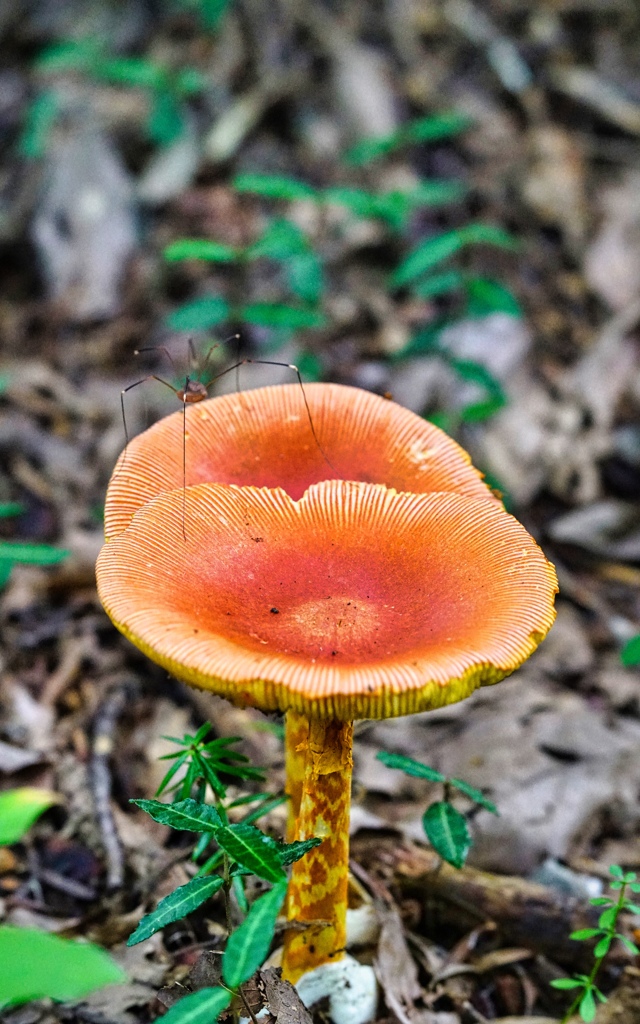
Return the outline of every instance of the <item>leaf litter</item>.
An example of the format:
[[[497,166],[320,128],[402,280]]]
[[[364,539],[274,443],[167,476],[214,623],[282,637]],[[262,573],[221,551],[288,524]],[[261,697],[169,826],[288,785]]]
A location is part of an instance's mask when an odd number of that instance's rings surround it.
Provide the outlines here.
[[[97,603],[93,578],[105,484],[123,443],[118,395],[138,376],[133,350],[149,344],[175,344],[161,324],[180,301],[224,288],[228,267],[163,264],[161,251],[178,236],[206,237],[235,248],[250,246],[263,230],[268,206],[231,188],[234,175],[262,170],[333,188],[351,183],[342,154],[367,135],[380,150],[410,117],[453,109],[474,121],[466,134],[398,152],[366,170],[368,189],[378,195],[428,177],[461,181],[468,195],[443,210],[424,209],[410,218],[404,257],[426,236],[482,221],[509,229],[521,244],[516,255],[485,248],[452,255],[455,273],[504,282],[518,303],[507,311],[465,308],[437,341],[443,351],[412,350],[417,332],[450,308],[427,288],[417,297],[387,291],[392,247],[380,222],[331,205],[321,214],[302,197],[293,202],[290,216],[326,254],[326,328],[310,336],[276,338],[283,362],[312,357],[325,379],[370,386],[427,415],[446,412],[459,438],[557,563],[562,584],[558,621],[545,645],[514,679],[437,713],[358,727],[353,869],[362,868],[360,903],[369,919],[351,951],[376,967],[383,994],[377,1019],[424,1024],[468,1024],[482,1019],[527,1024],[558,1019],[563,1009],[548,982],[578,964],[567,934],[587,912],[585,891],[604,880],[611,862],[640,867],[637,752],[640,730],[637,668],[620,663],[620,649],[640,631],[638,518],[640,451],[637,162],[640,53],[621,6],[595,10],[581,26],[564,4],[519,13],[512,4],[487,16],[479,4],[345,4],[340,16],[312,3],[276,4],[269,19],[255,4],[237,1],[212,37],[191,13],[168,8],[151,24],[144,4],[130,0],[125,9],[67,0],[26,11],[18,34],[3,38],[13,70],[2,72],[9,140],[23,131],[30,96],[46,83],[30,56],[71,34],[80,16],[127,52],[153,50],[212,75],[210,91],[184,111],[184,134],[170,146],[154,150],[146,137],[149,95],[76,73],[47,71],[67,110],[37,164],[2,142],[0,330],[0,502],[20,503],[18,515],[0,519],[0,539],[58,546],[70,554],[56,566],[13,564],[0,596],[1,671],[0,754],[4,790],[28,785],[52,790],[62,798],[0,862],[1,920],[102,943],[129,974],[129,982],[69,1005],[34,1003],[6,1015],[11,1024],[70,1022],[146,1024],[181,994],[202,988],[204,956],[224,944],[224,914],[216,901],[130,950],[124,942],[151,908],[194,876],[189,847],[135,809],[130,800],[152,800],[162,775],[163,734],[181,735],[209,717],[218,736],[240,735],[250,759],[265,766],[274,793],[284,778],[277,722],[184,689],[117,639]],[[470,861],[457,873],[439,864],[424,837],[423,812],[438,797],[435,784],[387,769],[375,758],[380,749],[403,754],[481,789],[499,808],[500,818],[480,809],[470,815]],[[612,998],[598,1011],[597,1024],[637,1015],[637,973],[620,950],[604,983]],[[256,998],[280,1024],[308,1024],[310,1015],[270,967],[255,976]],[[453,359],[487,367],[507,397],[485,420],[466,421],[461,412],[486,397],[477,380],[458,375]],[[246,305],[270,303],[280,287],[276,269],[259,259],[236,281]],[[162,387],[132,391],[126,421],[133,434],[174,406]],[[257,323],[244,331],[248,355],[259,358],[275,339]],[[281,805],[266,820],[274,835],[283,835],[286,811]],[[266,383],[264,368],[251,366],[242,385]]]

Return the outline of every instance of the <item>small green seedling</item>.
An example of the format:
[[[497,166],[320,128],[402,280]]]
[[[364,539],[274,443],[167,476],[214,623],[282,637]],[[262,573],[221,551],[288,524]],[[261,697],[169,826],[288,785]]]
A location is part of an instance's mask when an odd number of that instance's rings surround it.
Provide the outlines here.
[[[589,901],[591,905],[604,908],[599,918],[598,927],[581,929],[572,933],[570,938],[579,941],[596,941],[593,951],[595,962],[589,975],[582,974],[552,981],[551,985],[556,989],[576,992],[573,1001],[562,1018],[561,1024],[566,1024],[577,1011],[582,1020],[587,1024],[593,1021],[596,1014],[597,1002],[604,1003],[607,998],[596,985],[596,978],[613,942],[618,939],[633,955],[640,955],[640,949],[624,935],[617,931],[618,920],[622,912],[640,915],[640,907],[627,899],[627,892],[640,893],[640,885],[634,872],[624,872],[620,866],[614,864],[610,869],[611,877],[610,888],[618,893],[617,898],[599,897],[593,898]]]
[[[0,540],[0,590],[7,584],[14,564],[28,564],[40,566],[57,565],[69,556],[69,551],[47,544],[18,541]],[[0,504],[0,518],[18,516],[24,511],[24,506],[18,502],[5,502]]]
[[[623,665],[627,667],[632,667],[640,664],[640,634],[631,638],[622,648],[620,656]]]
[[[321,842],[318,838],[282,844],[256,827],[253,823],[288,798],[260,792],[228,800],[225,776],[248,782],[263,782],[263,772],[250,765],[246,757],[233,749],[239,738],[206,739],[211,727],[207,722],[194,734],[185,734],[182,738],[165,737],[179,748],[162,759],[174,761],[161,782],[156,795],[173,791],[175,801],[170,805],[153,799],[132,801],[157,821],[176,829],[200,833],[192,857],[197,860],[207,853],[210,844],[216,847],[194,878],[162,900],[153,912],[144,917],[127,942],[134,945],[195,910],[219,891],[225,902],[228,937],[221,964],[222,984],[192,993],[175,1004],[164,1017],[168,1024],[210,1024],[238,997],[251,1017],[242,988],[266,959],[275,934],[277,918],[286,898],[287,882],[285,868]],[[249,905],[244,886],[246,875],[254,875],[272,887]],[[230,823],[228,811],[253,804],[252,810],[238,822]],[[232,928],[231,891],[244,918],[238,927]],[[214,805],[204,802],[209,789],[213,794]]]
[[[442,784],[444,788],[443,800],[430,804],[423,816],[423,826],[428,840],[442,859],[460,869],[464,864],[472,844],[472,840],[465,816],[453,806],[450,799],[453,792],[460,793],[474,804],[498,815],[498,809],[482,792],[463,780],[447,777],[438,771],[409,757],[382,751],[378,753],[377,758],[388,767],[398,769],[411,776]]]
[[[326,325],[326,319],[318,305],[324,288],[323,272],[320,262],[301,230],[294,224],[284,219],[277,219],[270,223],[263,234],[254,242],[245,247],[233,247],[216,241],[203,239],[178,239],[164,250],[165,259],[171,263],[193,260],[203,261],[214,264],[230,264],[240,276],[249,263],[257,260],[268,259],[280,264],[284,271],[286,288],[299,301],[296,305],[286,302],[254,302],[233,306],[224,297],[217,295],[202,296],[177,308],[166,318],[166,325],[170,330],[192,332],[206,331],[225,323],[242,323],[268,329],[275,333],[278,343],[282,343],[293,331],[317,329]]]
[[[0,1009],[43,998],[65,1001],[80,998],[95,989],[125,980],[124,972],[97,946],[63,939],[32,928],[24,928],[2,925],[0,929]],[[47,790],[24,787],[0,794],[0,846],[20,842],[37,818],[60,799],[56,793]]]
[[[183,998],[169,1010],[164,1019],[170,1024],[211,1024],[230,1004],[234,996],[238,995],[244,1006],[245,1012],[252,1016],[241,986],[252,977],[265,960],[275,933],[276,921],[286,895],[287,879],[278,882],[253,903],[241,925],[230,933],[222,958],[222,985],[201,989]]]
[[[231,7],[232,0],[173,0],[176,7],[193,12],[196,16],[205,30],[213,34],[217,32],[227,11]]]
[[[430,115],[410,121],[386,136],[363,139],[352,147],[346,154],[346,162],[353,166],[363,166],[396,153],[416,144],[433,143],[446,140],[460,134],[468,129],[474,123],[467,115],[454,111],[436,115]]]
[[[148,96],[149,108],[145,124],[145,132],[150,142],[162,147],[170,146],[184,134],[187,122],[186,104],[206,88],[206,78],[196,69],[190,67],[174,70],[144,56],[112,56],[104,44],[93,38],[63,40],[48,47],[41,53],[33,67],[40,76],[70,74],[127,88],[142,90]],[[46,153],[51,132],[62,109],[62,104],[56,84],[50,84],[40,91],[29,106],[20,143],[20,150],[27,159],[37,159]]]
[[[127,942],[132,945],[144,940],[170,923],[183,918],[196,909],[218,891],[222,891],[227,913],[227,922],[231,920],[230,893],[234,893],[237,904],[242,911],[250,914],[243,879],[250,873],[276,886],[286,881],[285,867],[319,844],[320,840],[314,839],[286,844],[280,843],[253,825],[256,821],[287,800],[286,796],[261,792],[227,800],[226,775],[245,782],[262,782],[265,778],[260,770],[250,765],[247,758],[231,748],[241,740],[237,738],[206,739],[211,727],[206,723],[193,735],[166,738],[178,747],[176,752],[163,756],[173,763],[160,784],[156,796],[173,790],[174,802],[169,804],[154,800],[133,800],[155,820],[175,829],[199,833],[192,856],[194,862],[206,858],[195,877],[162,900],[153,912],[144,917]],[[252,809],[237,822],[230,823],[228,811],[250,805]],[[213,805],[204,802],[209,788],[213,796]],[[175,778],[181,769],[184,773],[181,779]]]

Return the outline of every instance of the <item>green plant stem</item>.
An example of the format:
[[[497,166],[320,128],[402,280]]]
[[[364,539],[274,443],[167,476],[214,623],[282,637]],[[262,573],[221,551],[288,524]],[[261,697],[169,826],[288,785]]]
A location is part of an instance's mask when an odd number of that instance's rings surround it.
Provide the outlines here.
[[[590,990],[594,987],[596,978],[603,962],[608,954],[608,950],[596,959],[588,978],[588,986],[583,987],[578,994],[561,1020],[560,1024],[568,1024],[568,1022],[578,1009],[584,996],[586,991]],[[619,891],[619,896],[615,908],[615,914],[612,923],[607,930],[612,938],[615,936],[617,920],[625,902],[625,897],[627,886],[625,882]]]

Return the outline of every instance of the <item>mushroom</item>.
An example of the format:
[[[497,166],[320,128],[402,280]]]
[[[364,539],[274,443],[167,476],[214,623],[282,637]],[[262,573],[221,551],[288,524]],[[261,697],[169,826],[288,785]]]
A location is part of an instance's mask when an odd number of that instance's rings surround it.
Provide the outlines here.
[[[434,426],[376,396],[332,384],[305,387],[314,432],[292,385],[214,399],[195,409],[189,426],[187,491],[166,454],[180,437],[175,413],[139,437],[111,481],[106,510],[108,541],[96,567],[100,597],[112,621],[134,644],[180,679],[227,697],[236,704],[286,712],[286,770],[295,823],[289,838],[321,837],[323,842],[293,866],[287,905],[288,920],[308,925],[286,933],[283,971],[289,980],[341,956],[345,946],[352,724],[356,718],[383,718],[431,709],[465,698],[480,685],[495,683],[515,670],[532,652],[553,624],[556,574],[532,538],[487,489],[461,449]]]
[[[284,488],[294,500],[300,498],[308,486],[325,479],[338,478],[383,483],[400,491],[424,492],[453,491],[473,497],[497,500],[471,463],[468,454],[443,431],[403,407],[361,389],[333,384],[291,384],[226,395],[188,407],[186,439],[182,411],[169,415],[132,440],[119,458],[110,483],[105,510],[105,533],[110,538],[124,529],[136,511],[160,492],[204,482]]]

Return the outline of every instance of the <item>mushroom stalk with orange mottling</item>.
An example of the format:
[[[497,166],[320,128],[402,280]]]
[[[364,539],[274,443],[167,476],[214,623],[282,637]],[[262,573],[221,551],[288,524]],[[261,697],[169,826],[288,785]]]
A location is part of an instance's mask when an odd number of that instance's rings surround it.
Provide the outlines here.
[[[349,820],[352,760],[352,723],[330,720],[314,720],[290,710],[286,716],[287,785],[295,818],[291,840],[302,840],[314,837],[322,839],[322,843],[293,865],[287,900],[287,920],[298,924],[309,924],[305,929],[292,929],[286,933],[283,963],[283,977],[293,983],[307,971],[341,956],[345,949],[349,845]]]

